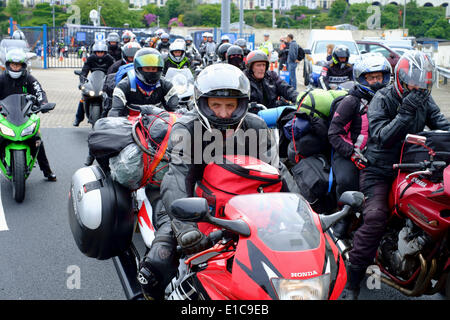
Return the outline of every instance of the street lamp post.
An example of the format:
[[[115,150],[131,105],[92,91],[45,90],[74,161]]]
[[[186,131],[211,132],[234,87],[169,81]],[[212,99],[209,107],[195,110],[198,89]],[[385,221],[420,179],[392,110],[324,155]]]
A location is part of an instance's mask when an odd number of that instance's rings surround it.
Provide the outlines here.
[[[405,32],[405,28],[406,14],[406,0],[404,0],[404,5],[403,20],[403,36],[406,36]]]
[[[311,16],[310,17],[310,32],[312,29],[312,19],[316,17],[315,15]]]

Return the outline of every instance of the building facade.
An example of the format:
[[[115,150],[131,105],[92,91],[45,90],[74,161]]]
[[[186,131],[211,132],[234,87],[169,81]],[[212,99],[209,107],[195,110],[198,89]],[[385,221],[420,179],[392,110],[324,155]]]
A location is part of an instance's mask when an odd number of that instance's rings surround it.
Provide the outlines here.
[[[370,3],[376,5],[383,5],[392,4],[404,6],[405,2],[408,3],[412,0],[348,0],[349,4],[366,3]],[[417,5],[420,6],[432,7],[441,6],[446,7],[450,4],[450,0],[416,0]]]

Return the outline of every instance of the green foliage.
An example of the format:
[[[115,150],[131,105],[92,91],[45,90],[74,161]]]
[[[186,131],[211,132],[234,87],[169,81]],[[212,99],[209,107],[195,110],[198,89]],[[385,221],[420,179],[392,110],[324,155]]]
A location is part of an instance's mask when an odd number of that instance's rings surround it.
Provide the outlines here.
[[[344,14],[345,10],[347,6],[347,2],[344,0],[336,0],[336,1],[332,3],[328,16],[331,18],[341,19]]]

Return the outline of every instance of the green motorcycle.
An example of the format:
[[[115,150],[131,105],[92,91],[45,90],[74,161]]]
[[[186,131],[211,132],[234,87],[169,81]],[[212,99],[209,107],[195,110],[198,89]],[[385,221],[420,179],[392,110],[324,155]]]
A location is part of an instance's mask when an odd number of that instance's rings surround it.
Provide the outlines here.
[[[13,94],[0,101],[0,168],[6,178],[12,182],[13,194],[14,199],[18,202],[23,202],[25,195],[25,181],[29,176],[34,166],[40,145],[40,140],[38,133],[40,126],[40,119],[36,114],[40,112],[45,113],[54,109],[56,103],[48,103],[41,106],[36,104],[36,99],[33,95],[17,94]]]

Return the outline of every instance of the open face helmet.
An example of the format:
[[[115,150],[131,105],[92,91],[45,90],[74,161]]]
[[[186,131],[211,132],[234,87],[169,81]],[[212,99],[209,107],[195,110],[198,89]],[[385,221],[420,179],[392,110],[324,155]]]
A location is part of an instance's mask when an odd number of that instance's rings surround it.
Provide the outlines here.
[[[228,48],[226,55],[226,59],[228,63],[233,65],[239,68],[243,68],[244,58],[244,53],[242,48],[236,45],[233,45]]]
[[[251,73],[252,71],[252,65],[256,62],[265,62],[266,64],[266,71],[268,70],[270,62],[269,61],[268,55],[263,51],[261,50],[253,50],[255,51],[251,51],[247,56],[246,65],[247,63],[247,68]]]
[[[209,131],[213,128],[224,130],[231,128],[239,129],[247,112],[250,94],[250,84],[248,79],[242,71],[233,65],[227,64],[214,64],[208,66],[199,73],[195,82],[194,89],[195,107],[198,112],[201,123]],[[208,98],[236,98],[238,102],[237,107],[230,118],[220,118],[212,111],[208,104]]]
[[[408,86],[416,86],[420,90],[426,90],[429,95],[436,80],[436,70],[435,65],[431,58],[426,53],[419,51],[408,51],[401,56],[394,70],[394,86],[397,93],[402,98],[408,94],[409,90]]]
[[[120,40],[120,36],[119,35],[117,32],[112,32],[108,34],[106,41],[107,42],[109,47],[113,49],[117,48],[119,44]],[[112,44],[113,43],[115,44]]]
[[[163,58],[158,50],[151,48],[142,48],[136,52],[134,59],[134,68],[136,76],[140,81],[147,85],[151,86],[156,84],[160,80],[164,64]],[[145,67],[156,67],[158,71],[154,72],[147,72],[142,69]]]
[[[353,77],[356,84],[359,89],[363,92],[367,93],[372,96],[380,89],[384,87],[389,84],[390,80],[391,72],[391,66],[387,59],[381,55],[379,56],[369,56],[362,58],[356,62],[353,66]],[[378,82],[374,84],[370,85],[366,79],[366,75],[374,72],[381,72],[383,76],[382,82]]]

